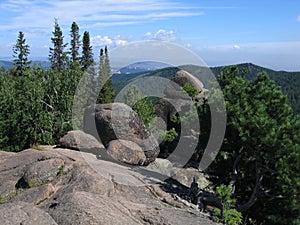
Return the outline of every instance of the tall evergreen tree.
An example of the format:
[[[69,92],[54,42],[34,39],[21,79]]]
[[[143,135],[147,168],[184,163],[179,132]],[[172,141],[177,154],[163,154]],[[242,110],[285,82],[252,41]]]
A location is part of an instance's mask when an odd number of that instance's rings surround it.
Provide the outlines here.
[[[89,32],[85,31],[83,36],[82,45],[82,50],[81,65],[83,70],[85,70],[90,66],[94,64],[93,54],[92,47],[90,43],[90,37]]]
[[[80,41],[79,28],[76,22],[73,22],[71,26],[70,36],[71,38],[70,56],[70,61],[73,62],[79,62],[80,58],[79,55]]]
[[[97,85],[102,87],[102,88],[98,97],[97,102],[100,103],[109,103],[113,102],[114,96],[115,96],[115,92],[112,86],[112,81],[110,78],[111,74],[111,70],[108,52],[107,46],[105,46],[105,50],[104,51],[101,47],[100,52],[100,68]]]
[[[14,59],[14,62],[17,68],[17,72],[20,74],[22,74],[24,70],[28,69],[31,62],[27,58],[30,53],[29,45],[27,43],[26,45],[26,40],[24,37],[24,33],[20,31],[18,37],[17,41],[13,48],[13,56],[17,59]]]
[[[55,19],[54,30],[52,33],[53,33],[53,38],[52,36],[51,40],[53,44],[53,47],[50,47],[49,60],[50,60],[52,69],[54,69],[58,71],[61,71],[66,67],[68,59],[67,56],[67,52],[64,51],[64,50],[67,46],[67,44],[64,44],[63,40],[64,36],[63,37],[62,31],[59,24],[58,23],[57,19]]]

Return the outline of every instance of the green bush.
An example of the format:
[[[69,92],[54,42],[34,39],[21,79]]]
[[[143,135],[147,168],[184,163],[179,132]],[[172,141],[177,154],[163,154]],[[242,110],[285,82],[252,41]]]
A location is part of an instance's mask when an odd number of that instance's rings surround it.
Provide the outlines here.
[[[216,188],[216,193],[219,197],[219,199],[223,204],[223,217],[222,219],[221,211],[218,207],[214,210],[215,214],[215,220],[219,222],[223,222],[228,225],[237,225],[242,223],[242,214],[235,209],[236,200],[233,198],[231,198],[231,194],[232,190],[231,186],[221,185]]]
[[[161,134],[162,138],[163,136],[163,141],[166,142],[171,142],[177,138],[178,137],[178,133],[176,132],[175,128],[171,128],[170,130],[162,131]]]

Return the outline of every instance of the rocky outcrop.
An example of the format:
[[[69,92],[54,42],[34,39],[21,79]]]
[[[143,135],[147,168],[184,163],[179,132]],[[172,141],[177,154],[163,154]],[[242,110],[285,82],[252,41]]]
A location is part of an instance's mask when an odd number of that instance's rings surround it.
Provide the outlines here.
[[[1,224],[10,224],[35,225],[39,224],[48,225],[57,225],[56,221],[47,213],[37,207],[36,207],[31,204],[24,202],[11,202],[13,203],[9,203],[2,205],[0,205],[0,218]]]
[[[190,148],[196,149],[199,143],[198,143],[200,132],[199,122],[196,119],[197,113],[195,105],[195,101],[196,102],[202,103],[206,97],[207,90],[205,89],[203,84],[198,78],[187,72],[183,70],[179,70],[174,77],[173,76],[168,84],[165,88],[164,92],[165,96],[158,101],[155,105],[155,113],[160,119],[164,121],[164,126],[158,126],[158,130],[163,130],[166,126],[168,130],[174,128],[177,132],[181,134],[177,139],[170,143],[166,142],[161,142],[161,149],[159,157],[166,158],[170,156],[174,149],[178,147],[179,139],[183,144],[179,146],[182,151],[173,156],[178,161],[186,154],[183,150]],[[187,83],[198,90],[199,94],[191,98],[183,89],[183,88]],[[189,121],[183,119],[184,122],[180,123],[174,122],[174,116],[175,116],[181,119],[188,115],[190,116],[194,115],[196,118],[189,118]]]
[[[112,103],[110,104],[100,104],[88,107],[85,112],[84,119],[84,131],[95,136],[95,137],[99,137],[105,146],[108,147],[111,141],[120,139],[133,142],[137,144],[143,151],[146,157],[146,160],[144,164],[148,164],[151,162],[153,162],[159,153],[159,146],[155,137],[151,134],[137,114],[128,106],[122,103]]]
[[[39,146],[39,150],[30,149],[17,153],[0,152],[0,218],[1,224],[54,224],[66,225],[87,224],[96,224],[149,225],[164,224],[168,225],[197,224],[214,224],[206,216],[174,199],[172,195],[159,188],[164,183],[150,185],[144,182],[152,177],[146,177],[130,168],[107,161],[99,160],[93,154],[48,146]],[[30,186],[32,180],[40,181]],[[23,182],[28,185],[22,186]]]

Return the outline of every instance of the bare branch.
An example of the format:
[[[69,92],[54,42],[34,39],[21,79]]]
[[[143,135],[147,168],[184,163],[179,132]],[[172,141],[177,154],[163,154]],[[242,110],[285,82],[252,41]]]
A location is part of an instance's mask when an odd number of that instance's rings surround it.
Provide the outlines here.
[[[237,181],[238,175],[238,165],[241,159],[243,154],[240,154],[236,159],[233,166],[233,172],[232,177],[230,183],[230,185],[232,188],[231,196],[233,197],[235,192],[236,186],[235,186]]]
[[[237,210],[240,211],[244,211],[250,208],[256,201],[257,200],[260,188],[263,179],[262,166],[262,160],[258,149],[256,152],[256,179],[255,186],[249,200],[244,204],[237,207]]]

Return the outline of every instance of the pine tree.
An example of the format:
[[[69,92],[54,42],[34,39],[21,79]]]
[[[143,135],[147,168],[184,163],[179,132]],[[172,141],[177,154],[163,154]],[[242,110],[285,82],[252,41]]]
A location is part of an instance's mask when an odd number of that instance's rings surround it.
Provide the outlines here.
[[[89,32],[85,31],[83,37],[82,44],[83,44],[82,48],[82,52],[81,65],[83,70],[86,70],[88,67],[93,65],[94,63],[92,47],[90,44],[90,37]]]
[[[237,67],[228,67],[218,76],[218,80],[224,94],[227,114],[227,124],[225,138],[221,149],[217,157],[210,167],[210,174],[216,177],[215,184],[225,183],[226,184],[230,183],[234,191],[232,194],[237,198],[237,210],[242,212],[245,217],[256,221],[257,224],[297,224],[299,220],[300,207],[299,206],[299,188],[300,179],[298,175],[295,175],[295,171],[299,171],[300,167],[299,141],[300,139],[300,122],[299,117],[294,117],[291,107],[287,104],[287,98],[269,77],[265,72],[258,75],[255,81],[251,82],[244,77],[239,75],[239,71]]]
[[[17,68],[16,68],[18,73],[21,75],[22,75],[23,71],[29,68],[29,64],[32,62],[27,58],[30,53],[29,45],[27,43],[26,45],[26,40],[24,37],[24,33],[20,31],[18,37],[17,41],[13,48],[13,55],[16,59],[14,61],[15,64]]]
[[[112,81],[110,78],[111,74],[111,70],[108,52],[107,46],[105,46],[105,50],[104,51],[101,47],[100,52],[100,67],[99,74],[98,78],[97,85],[102,87],[102,88],[98,97],[97,102],[100,103],[112,103],[115,95],[115,91],[112,86]]]
[[[79,62],[80,58],[79,55],[80,41],[79,28],[76,22],[73,22],[71,26],[70,36],[71,38],[70,57],[70,61],[74,63],[77,62]]]
[[[53,38],[52,36],[51,40],[53,44],[53,47],[50,47],[49,59],[51,63],[51,68],[57,70],[57,71],[61,71],[66,67],[68,59],[67,56],[67,52],[64,51],[64,50],[67,46],[67,44],[64,44],[63,40],[64,36],[63,37],[62,31],[58,23],[57,19],[55,19],[54,30],[52,33],[53,33]]]

